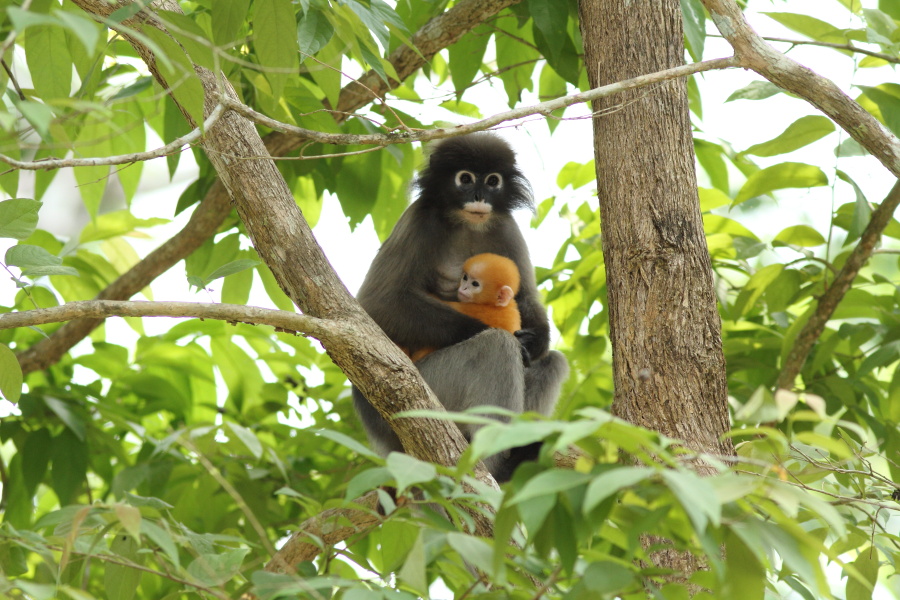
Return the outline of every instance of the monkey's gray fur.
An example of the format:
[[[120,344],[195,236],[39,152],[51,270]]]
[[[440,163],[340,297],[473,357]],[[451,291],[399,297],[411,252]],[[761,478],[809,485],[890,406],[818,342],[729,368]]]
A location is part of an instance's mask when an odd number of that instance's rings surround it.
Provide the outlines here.
[[[416,182],[418,197],[403,214],[375,258],[359,292],[358,301],[393,341],[411,353],[422,348],[440,348],[416,363],[421,373],[448,411],[459,411],[479,405],[497,406],[514,412],[533,411],[547,415],[553,411],[561,386],[568,374],[568,363],[561,353],[549,350],[549,323],[536,286],[534,271],[523,236],[512,216],[513,209],[535,207],[530,186],[516,164],[513,151],[504,140],[486,132],[443,140],[432,146],[428,163]],[[522,284],[516,297],[523,329],[514,336],[486,325],[451,308],[436,299],[456,300],[455,293],[466,258],[488,251],[511,258],[519,268]],[[383,455],[403,448],[388,424],[354,387],[354,401],[373,448]],[[485,464],[497,480],[507,480],[521,461],[535,456],[536,446],[488,457]],[[478,426],[461,424],[460,429],[470,441]]]

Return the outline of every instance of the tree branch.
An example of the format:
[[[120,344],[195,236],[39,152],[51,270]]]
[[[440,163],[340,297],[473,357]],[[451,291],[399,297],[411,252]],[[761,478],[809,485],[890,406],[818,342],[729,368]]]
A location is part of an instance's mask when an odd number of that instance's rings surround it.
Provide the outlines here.
[[[742,12],[734,0],[702,0],[718,30],[731,44],[742,66],[753,70],[771,82],[805,99],[832,119],[885,166],[891,173],[900,178],[900,141],[888,131],[870,114],[832,82],[777,51],[763,40],[747,23]]]
[[[871,218],[860,239],[831,285],[818,300],[815,310],[793,343],[777,381],[776,388],[794,389],[795,381],[801,370],[813,347],[820,337],[826,325],[852,284],[859,271],[872,255],[874,248],[884,230],[890,222],[895,211],[900,204],[900,181],[892,188],[881,204],[872,214]]]
[[[842,50],[846,50],[880,59],[893,64],[900,64],[900,58],[884,53],[865,49],[850,43],[843,44],[839,43],[825,42],[813,40],[801,40],[772,37],[763,37],[765,41],[787,43],[795,46],[802,45],[807,45],[837,49]]]
[[[268,325],[280,330],[307,334],[318,339],[346,343],[353,340],[352,332],[338,322],[285,311],[242,305],[206,303],[92,300],[67,303],[56,307],[0,314],[0,330],[88,318],[93,319],[102,319],[113,316],[124,317],[162,317],[210,319],[257,325]]]
[[[385,146],[397,143],[427,142],[486,130],[503,123],[535,115],[548,115],[557,110],[576,104],[585,103],[626,91],[710,70],[733,68],[740,65],[738,59],[733,57],[708,60],[688,65],[684,65],[606,85],[583,92],[576,93],[536,104],[508,110],[474,122],[450,128],[440,128],[410,131],[399,131],[382,134],[340,134],[321,132],[295,126],[275,120],[238,101],[222,98],[221,102],[228,108],[263,126],[292,135],[304,141],[335,145],[364,145]]]
[[[163,146],[150,151],[105,157],[57,159],[42,159],[35,161],[19,161],[0,153],[0,162],[10,165],[13,169],[30,170],[49,170],[72,167],[93,166],[109,166],[146,161],[182,152],[184,146],[194,144],[200,139],[204,132],[213,126],[225,111],[225,107],[219,104],[201,126]]]

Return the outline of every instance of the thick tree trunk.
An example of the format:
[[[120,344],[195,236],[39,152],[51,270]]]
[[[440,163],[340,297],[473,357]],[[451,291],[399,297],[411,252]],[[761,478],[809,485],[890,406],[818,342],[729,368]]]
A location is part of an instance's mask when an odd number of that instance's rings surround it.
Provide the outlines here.
[[[659,85],[602,99],[593,104],[596,167],[609,298],[615,386],[613,412],[631,422],[682,440],[693,450],[718,454],[734,454],[731,442],[718,439],[729,427],[725,365],[709,256],[698,202],[692,138],[685,81],[673,80]],[[683,64],[683,30],[680,0],[581,0],[580,10],[586,62],[591,88]],[[688,573],[697,567],[681,562],[683,554],[660,558],[669,566]],[[702,472],[709,468],[699,463],[695,467]]]

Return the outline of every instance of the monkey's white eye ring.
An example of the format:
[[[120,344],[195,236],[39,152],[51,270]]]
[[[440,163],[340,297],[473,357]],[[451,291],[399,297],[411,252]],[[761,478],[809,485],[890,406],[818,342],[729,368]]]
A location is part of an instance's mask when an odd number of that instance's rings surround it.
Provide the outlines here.
[[[469,171],[463,170],[458,172],[455,177],[455,182],[458,188],[460,187],[474,184],[476,180],[475,175]]]
[[[503,179],[501,175],[497,173],[491,173],[486,177],[485,182],[489,187],[494,188],[498,188],[502,187]]]

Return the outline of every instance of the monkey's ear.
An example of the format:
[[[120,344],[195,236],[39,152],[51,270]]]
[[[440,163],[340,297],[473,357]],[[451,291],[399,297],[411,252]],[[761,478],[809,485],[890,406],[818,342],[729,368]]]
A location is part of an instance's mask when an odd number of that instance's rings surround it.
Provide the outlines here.
[[[504,307],[508,305],[511,300],[513,299],[515,294],[510,286],[502,286],[498,291],[498,295],[497,299],[496,306]]]

